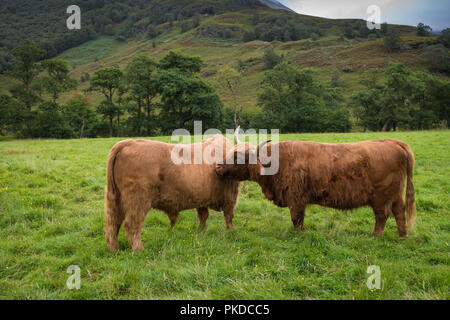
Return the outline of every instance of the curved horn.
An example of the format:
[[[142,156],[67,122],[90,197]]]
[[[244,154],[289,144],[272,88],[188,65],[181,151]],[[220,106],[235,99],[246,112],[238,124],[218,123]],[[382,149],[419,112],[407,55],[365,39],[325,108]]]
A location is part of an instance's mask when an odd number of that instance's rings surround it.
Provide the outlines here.
[[[240,126],[238,126],[235,131],[234,135],[235,141],[236,144],[240,144],[241,143],[238,136],[239,134]]]
[[[272,140],[270,139],[268,140],[266,140],[260,143],[257,148],[257,157],[259,157],[259,153],[261,148],[265,145],[271,142]]]

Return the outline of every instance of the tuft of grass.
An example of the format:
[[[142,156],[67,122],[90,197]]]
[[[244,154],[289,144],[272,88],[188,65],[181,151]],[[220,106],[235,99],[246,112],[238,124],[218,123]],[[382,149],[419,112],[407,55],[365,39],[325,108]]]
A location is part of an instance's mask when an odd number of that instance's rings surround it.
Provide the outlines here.
[[[170,231],[169,220],[163,213],[152,210],[148,213],[142,233],[144,251],[133,254],[121,230],[119,238],[120,250],[114,254],[107,251],[103,233],[103,194],[107,156],[110,149],[119,139],[54,140],[0,141],[0,299],[449,299],[450,265],[449,253],[450,231],[449,213],[450,131],[326,134],[298,134],[282,135],[280,140],[309,140],[334,143],[375,139],[394,138],[407,142],[416,154],[415,181],[418,214],[417,230],[404,240],[397,237],[395,220],[389,218],[383,238],[372,238],[371,233],[374,223],[373,213],[367,208],[346,212],[315,206],[308,207],[305,222],[307,231],[298,234],[292,228],[288,209],[277,207],[265,199],[257,183],[244,182],[234,220],[235,229],[227,232],[221,213],[212,212],[205,231],[197,231],[197,219],[194,210],[182,212],[178,224]],[[382,289],[370,291],[366,286],[366,268],[377,264],[381,269]],[[81,270],[81,290],[70,290],[66,287],[67,267],[77,264]],[[170,137],[158,137],[157,140],[169,142]]]

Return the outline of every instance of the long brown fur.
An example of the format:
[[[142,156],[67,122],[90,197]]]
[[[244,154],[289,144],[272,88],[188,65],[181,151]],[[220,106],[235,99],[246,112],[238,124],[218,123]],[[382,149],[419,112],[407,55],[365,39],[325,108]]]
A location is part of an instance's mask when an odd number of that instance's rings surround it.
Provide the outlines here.
[[[131,245],[133,250],[142,250],[141,231],[146,214],[152,208],[164,211],[169,217],[172,227],[176,222],[180,211],[190,209],[197,208],[200,227],[204,227],[209,214],[208,208],[219,211],[223,211],[227,228],[233,228],[232,221],[240,187],[240,182],[217,176],[215,172],[215,164],[174,164],[171,159],[171,151],[177,145],[147,140],[126,140],[118,143],[111,149],[107,164],[107,183],[105,193],[105,234],[107,245],[110,251],[118,250],[118,234],[121,224],[124,223],[127,239]],[[231,142],[219,134],[202,142],[203,148],[212,145],[222,148],[225,156],[227,148],[232,148]],[[195,144],[183,146],[184,153],[190,148],[193,160]]]
[[[415,223],[416,213],[415,208],[413,179],[414,157],[409,145],[396,140],[384,140],[366,141],[355,143],[331,144],[296,141],[279,142],[279,172],[274,175],[262,175],[260,171],[264,168],[258,160],[258,164],[230,165],[218,165],[215,170],[219,175],[240,180],[249,180],[256,181],[261,187],[266,198],[274,202],[277,206],[290,208],[293,225],[300,231],[304,229],[304,217],[306,206],[310,204],[316,204],[337,209],[348,210],[366,206],[372,207],[375,214],[375,227],[373,232],[374,236],[381,236],[390,212],[394,214],[397,223],[399,236],[407,237],[406,218],[408,219],[408,226],[412,228]],[[245,150],[247,161],[250,152],[256,148],[246,142]],[[272,145],[268,145],[266,152],[271,156]],[[403,196],[406,181],[406,206]],[[237,157],[237,145],[233,154],[228,156]],[[407,213],[405,217],[405,207]]]

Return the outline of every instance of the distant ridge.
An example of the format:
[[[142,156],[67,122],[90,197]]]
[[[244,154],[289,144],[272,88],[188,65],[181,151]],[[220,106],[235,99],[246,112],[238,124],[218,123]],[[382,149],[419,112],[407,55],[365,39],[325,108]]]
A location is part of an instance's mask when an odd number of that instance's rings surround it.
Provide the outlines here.
[[[290,11],[291,12],[295,13],[296,12],[279,2],[280,1],[274,0],[258,0],[262,3],[268,6],[273,9]]]

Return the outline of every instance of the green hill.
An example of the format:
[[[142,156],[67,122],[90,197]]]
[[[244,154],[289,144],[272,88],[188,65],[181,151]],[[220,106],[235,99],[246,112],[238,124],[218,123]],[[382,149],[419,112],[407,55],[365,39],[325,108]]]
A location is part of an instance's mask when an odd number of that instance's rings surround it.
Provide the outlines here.
[[[150,23],[145,27],[154,26],[157,31],[155,37],[150,39],[144,30],[141,34],[134,33],[127,39],[120,38],[120,31],[115,35],[102,35],[67,50],[58,56],[68,61],[72,69],[71,76],[77,79],[87,73],[91,74],[101,68],[114,65],[123,66],[135,55],[146,53],[155,58],[160,58],[171,49],[179,50],[186,54],[200,56],[204,62],[202,73],[205,79],[218,90],[226,106],[231,102],[231,98],[217,84],[217,71],[227,65],[240,69],[244,75],[237,101],[246,108],[255,108],[258,85],[263,78],[264,66],[262,58],[265,50],[271,46],[288,61],[302,67],[315,67],[321,69],[317,76],[328,81],[336,69],[341,73],[341,85],[345,90],[345,96],[349,96],[359,88],[358,78],[371,69],[383,67],[390,61],[399,61],[415,68],[421,68],[421,54],[423,50],[402,50],[395,53],[389,53],[383,48],[383,40],[375,37],[371,40],[357,36],[360,29],[366,23],[360,20],[335,20],[301,15],[286,11],[266,8],[253,1],[201,1],[165,1],[165,7],[160,8],[165,12],[180,12],[193,15],[197,12],[204,12],[213,6],[217,11],[236,10],[213,15],[204,13],[199,16],[199,25],[184,31],[183,23],[193,23],[194,17],[154,24]],[[282,22],[300,24],[306,28],[305,39],[290,41],[275,40],[271,41],[256,40],[243,42],[244,33],[253,30],[260,25],[277,28]],[[414,36],[414,28],[406,26],[388,26],[403,33],[404,40],[410,42],[435,41],[435,37],[427,37],[421,38]],[[12,83],[6,76],[0,76],[0,92],[6,92]],[[343,37],[343,28],[347,25],[351,25],[355,35],[354,40]],[[63,95],[62,100],[66,101],[81,90],[87,87],[88,83],[83,83],[76,91]],[[88,98],[94,105],[100,101],[100,96],[89,94]],[[148,17],[134,23],[130,30],[138,29]],[[159,1],[145,1],[147,7],[138,10],[132,14],[138,16],[140,11]],[[320,34],[317,40],[310,39],[312,33]],[[252,5],[259,9],[247,9]],[[127,25],[124,21],[122,29]]]
[[[220,70],[229,67],[240,71],[242,79],[237,90],[237,103],[247,112],[254,114],[259,111],[258,98],[265,71],[264,52],[271,47],[286,61],[301,68],[312,67],[316,69],[316,77],[323,83],[334,83],[343,95],[341,107],[352,109],[349,98],[354,94],[367,88],[360,82],[368,74],[383,68],[391,62],[401,62],[413,70],[429,71],[423,57],[427,45],[437,43],[437,36],[417,37],[415,27],[396,25],[384,25],[382,30],[368,31],[365,21],[353,19],[329,19],[302,15],[287,11],[268,8],[258,1],[243,0],[229,1],[188,1],[172,0],[164,2],[154,0],[150,1],[111,1],[100,6],[102,1],[85,1],[95,5],[82,16],[83,28],[90,28],[90,20],[95,30],[95,21],[109,18],[111,12],[120,11],[124,16],[107,29],[109,34],[104,34],[101,28],[93,32],[92,39],[71,47],[56,56],[69,62],[70,76],[81,81],[76,90],[62,94],[58,102],[64,104],[76,96],[83,95],[88,103],[94,108],[104,99],[98,92],[85,93],[90,81],[83,81],[88,73],[91,77],[97,70],[112,66],[124,67],[137,55],[145,53],[158,61],[172,49],[191,56],[200,56],[203,61],[200,76],[214,87],[227,108],[234,106],[234,98],[219,84]],[[389,52],[384,45],[385,28],[400,34],[404,44],[402,49]],[[7,93],[16,82],[7,76],[0,74],[0,93]],[[36,39],[53,39],[48,28],[44,30],[37,25],[35,33],[44,32],[43,36]],[[91,15],[101,14],[97,20],[87,18]],[[445,74],[435,73],[438,77],[449,79]],[[7,5],[2,12],[14,10]],[[355,125],[355,130],[361,129]],[[27,25],[24,30],[31,27]]]

